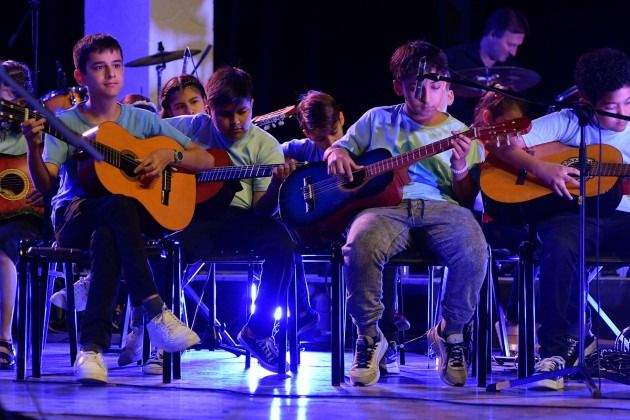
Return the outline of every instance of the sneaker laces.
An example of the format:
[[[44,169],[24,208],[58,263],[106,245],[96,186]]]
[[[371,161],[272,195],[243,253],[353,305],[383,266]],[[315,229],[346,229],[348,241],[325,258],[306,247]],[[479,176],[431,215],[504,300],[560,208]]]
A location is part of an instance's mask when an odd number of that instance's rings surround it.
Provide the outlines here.
[[[371,345],[368,344],[367,340],[364,336],[363,338],[358,338],[357,341],[356,346],[355,363],[358,368],[363,368],[367,369],[370,368],[370,363],[374,352],[376,348],[377,342],[375,342]]]
[[[256,346],[259,348],[262,354],[267,361],[272,361],[276,359],[278,355],[278,351],[275,343],[275,339],[272,337],[267,337],[260,339],[255,339]]]
[[[564,359],[560,356],[550,356],[552,357],[545,358],[536,363],[535,367],[535,371],[541,373],[546,372],[550,372],[563,369],[565,364]]]
[[[173,330],[182,327],[186,327],[181,320],[174,315],[171,310],[167,309],[164,309],[162,315],[163,315],[164,325],[168,328],[166,329]]]
[[[452,367],[464,367],[464,342],[460,343],[447,343],[448,351],[448,365]]]

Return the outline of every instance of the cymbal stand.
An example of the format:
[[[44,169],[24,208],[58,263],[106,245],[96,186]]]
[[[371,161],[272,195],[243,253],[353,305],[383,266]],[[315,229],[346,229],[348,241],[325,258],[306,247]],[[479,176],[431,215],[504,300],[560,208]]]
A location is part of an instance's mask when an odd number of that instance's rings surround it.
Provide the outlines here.
[[[161,103],[160,99],[162,83],[162,73],[166,67],[166,63],[163,56],[165,50],[163,45],[160,40],[158,43],[158,51],[161,55],[162,61],[160,64],[156,65],[157,85],[157,98],[156,103],[158,112],[161,111]]]

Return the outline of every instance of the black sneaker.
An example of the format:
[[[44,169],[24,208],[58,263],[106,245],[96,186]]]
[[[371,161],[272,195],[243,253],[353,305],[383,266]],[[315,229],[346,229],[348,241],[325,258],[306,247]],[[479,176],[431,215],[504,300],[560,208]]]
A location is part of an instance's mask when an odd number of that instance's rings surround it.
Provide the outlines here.
[[[567,336],[565,340],[567,344],[567,349],[566,353],[561,356],[565,361],[566,366],[576,366],[578,362],[578,339],[573,337]],[[584,354],[585,358],[594,353],[597,348],[597,344],[594,336],[590,334],[585,335]]]
[[[377,337],[372,337],[363,335],[359,335],[356,342],[356,347],[353,362],[350,371],[350,380],[353,385],[358,386],[367,386],[372,385],[378,381],[380,377],[379,363],[384,356],[388,348],[388,343],[382,332],[378,328],[377,333]]]
[[[466,342],[463,333],[461,338],[451,335],[446,338],[443,337],[439,331],[439,324],[430,329],[428,334],[432,347],[438,358],[438,372],[440,377],[446,384],[454,386],[462,386],[466,383],[468,371]]]
[[[250,337],[247,331],[247,326],[245,326],[239,333],[237,337],[238,342],[250,352],[252,356],[258,360],[259,365],[268,370],[274,372],[278,372],[279,364],[279,358],[278,349],[273,336],[259,339]],[[288,370],[288,363],[285,363],[285,374]]]
[[[298,318],[297,323],[297,335],[298,339],[302,337],[306,333],[316,328],[320,320],[320,316],[318,312],[311,308],[304,313]]]

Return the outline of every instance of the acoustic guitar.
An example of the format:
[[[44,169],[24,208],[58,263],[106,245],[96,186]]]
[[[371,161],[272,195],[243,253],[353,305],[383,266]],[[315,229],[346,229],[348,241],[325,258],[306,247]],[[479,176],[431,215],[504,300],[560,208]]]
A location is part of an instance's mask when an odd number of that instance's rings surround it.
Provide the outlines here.
[[[133,172],[140,162],[153,151],[160,148],[175,150],[184,150],[180,144],[164,135],[145,139],[135,138],[115,122],[105,122],[83,134],[83,139],[97,149],[104,157],[103,162],[97,162],[84,153],[79,152],[77,157],[79,178],[86,193],[92,196],[106,194],[120,194],[136,199],[161,226],[172,231],[183,229],[190,223],[195,209],[195,196],[196,192],[195,175],[168,166],[160,176],[148,183],[142,182]],[[22,121],[28,118],[43,118],[39,114],[29,109],[4,100],[0,100],[0,120]],[[46,123],[44,131],[60,140],[65,141],[62,135],[50,125]]]
[[[578,211],[579,186],[566,185],[574,200],[569,200],[556,194],[545,182],[531,174],[513,167],[490,154],[486,162],[481,165],[480,185],[484,202],[484,211],[496,221],[511,223],[534,223],[564,211]],[[594,214],[599,201],[600,215],[613,213],[623,196],[619,183],[620,177],[630,177],[630,164],[623,164],[622,154],[611,145],[601,145],[601,160],[600,156],[600,145],[591,145],[586,147],[587,161],[587,169],[585,189],[587,214]],[[569,147],[556,142],[546,144],[530,148],[528,152],[545,161],[579,169],[579,148]],[[598,197],[599,200],[588,199]]]
[[[288,118],[292,117],[296,112],[296,106],[291,105],[281,109],[265,114],[258,116],[252,118],[252,123],[266,131],[277,126],[282,126]]]
[[[34,207],[27,203],[26,197],[34,188],[30,178],[25,154],[21,155],[16,155],[0,154],[0,220],[9,218],[25,214],[43,215],[44,210],[43,207]]]
[[[407,169],[411,164],[451,149],[455,135],[393,157],[389,151],[384,149],[375,149],[353,159],[365,168],[353,173],[354,182],[347,182],[328,175],[326,162],[311,163],[293,172],[283,183],[280,189],[279,202],[281,217],[285,224],[295,232],[303,244],[316,247],[340,236],[353,216],[364,209],[374,207],[393,206],[401,203],[403,186],[408,182]],[[520,133],[527,133],[531,126],[530,120],[525,117],[506,121],[490,127],[482,128],[473,128],[461,133],[484,142],[493,140],[500,143]]]

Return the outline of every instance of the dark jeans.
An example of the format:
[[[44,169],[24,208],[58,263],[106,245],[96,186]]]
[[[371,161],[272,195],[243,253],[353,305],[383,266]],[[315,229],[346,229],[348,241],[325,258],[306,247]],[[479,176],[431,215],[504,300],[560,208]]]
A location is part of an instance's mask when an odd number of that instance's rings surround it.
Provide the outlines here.
[[[578,214],[563,214],[538,224],[537,231],[542,244],[540,258],[540,327],[539,331],[540,355],[544,357],[567,354],[566,336],[579,337],[578,321],[582,311],[579,307],[579,274],[578,270],[579,244]],[[601,218],[598,229],[596,218],[587,217],[585,229],[585,255],[594,255],[596,248],[596,237],[599,230],[600,252],[621,256],[629,256],[628,237],[630,237],[630,213],[617,212],[609,217]]]
[[[19,256],[20,240],[35,240],[40,238],[42,229],[42,220],[36,216],[30,215],[22,215],[3,220],[0,220],[0,250],[4,252],[14,264],[17,264]]]
[[[294,254],[296,247],[284,225],[274,218],[258,215],[251,211],[231,206],[226,215],[210,220],[195,218],[186,229],[173,236],[181,241],[183,266],[205,258],[210,259],[218,251],[247,253],[251,252],[264,258],[263,272],[260,286],[255,304],[256,308],[247,323],[257,337],[261,338],[271,336],[273,329],[275,308],[280,306],[294,273]]]
[[[57,242],[64,247],[88,248],[90,252],[91,281],[87,304],[82,323],[80,341],[81,345],[94,344],[104,349],[109,346],[111,339],[112,321],[120,280],[121,268],[124,272],[133,306],[140,305],[145,298],[158,293],[145,253],[145,245],[142,234],[144,225],[140,221],[147,221],[145,231],[152,230],[149,218],[136,200],[120,195],[111,195],[103,197],[84,199],[75,199],[67,206],[57,210],[55,231]]]

